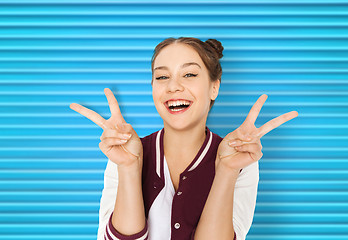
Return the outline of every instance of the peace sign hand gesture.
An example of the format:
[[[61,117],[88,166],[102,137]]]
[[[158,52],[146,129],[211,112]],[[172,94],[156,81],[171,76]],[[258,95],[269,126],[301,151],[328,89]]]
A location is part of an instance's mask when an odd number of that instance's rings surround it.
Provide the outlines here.
[[[217,154],[216,167],[223,165],[238,174],[241,169],[261,159],[262,155],[262,146],[260,140],[261,137],[282,124],[298,116],[298,112],[294,111],[289,112],[271,120],[259,128],[256,128],[254,124],[264,103],[268,97],[266,94],[262,94],[251,109],[246,119],[239,128],[225,136],[225,137],[220,143]]]
[[[70,106],[71,109],[81,114],[94,122],[104,130],[100,138],[99,148],[108,158],[119,166],[132,166],[138,164],[138,166],[142,167],[143,150],[141,140],[130,124],[127,124],[122,115],[117,101],[111,90],[105,87],[104,92],[107,98],[111,114],[111,116],[107,121],[97,113],[77,103],[72,103]]]

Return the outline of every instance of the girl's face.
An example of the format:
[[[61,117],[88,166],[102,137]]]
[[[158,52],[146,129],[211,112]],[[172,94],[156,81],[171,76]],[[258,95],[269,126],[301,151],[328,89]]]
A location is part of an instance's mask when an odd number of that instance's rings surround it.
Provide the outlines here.
[[[217,97],[220,83],[218,80],[214,82],[210,81],[208,71],[205,66],[198,53],[190,46],[182,43],[176,44],[174,43],[163,48],[157,56],[154,63],[152,90],[153,98],[155,106],[159,114],[163,118],[164,125],[179,130],[188,130],[198,125],[205,126],[207,117],[210,107],[210,102]]]

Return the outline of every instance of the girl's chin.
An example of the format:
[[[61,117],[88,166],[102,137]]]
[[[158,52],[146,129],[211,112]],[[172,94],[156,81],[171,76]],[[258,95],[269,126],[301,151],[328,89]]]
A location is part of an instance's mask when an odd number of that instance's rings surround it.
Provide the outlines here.
[[[191,130],[196,126],[200,124],[200,123],[196,121],[197,122],[189,121],[184,121],[176,120],[178,121],[173,120],[172,121],[168,121],[164,122],[164,126],[165,128],[169,128],[178,131],[184,131]]]

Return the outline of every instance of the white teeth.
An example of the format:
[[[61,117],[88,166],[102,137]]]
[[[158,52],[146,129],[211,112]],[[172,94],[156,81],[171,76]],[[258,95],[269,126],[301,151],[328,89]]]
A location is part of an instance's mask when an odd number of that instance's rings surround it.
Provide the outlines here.
[[[168,106],[173,106],[186,105],[190,105],[190,102],[188,101],[183,100],[179,100],[177,101],[168,101]]]
[[[169,109],[172,111],[180,111],[184,109],[182,109]]]

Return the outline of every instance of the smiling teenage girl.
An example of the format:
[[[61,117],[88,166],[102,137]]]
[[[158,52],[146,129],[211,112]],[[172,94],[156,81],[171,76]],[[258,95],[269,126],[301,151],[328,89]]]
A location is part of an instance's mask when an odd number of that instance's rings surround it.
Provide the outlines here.
[[[219,41],[212,39],[203,42],[196,38],[168,38],[156,46],[152,61],[152,84],[154,104],[163,121],[163,129],[142,138],[138,137],[131,125],[126,123],[122,116],[116,99],[110,90],[106,88],[105,92],[112,116],[106,121],[100,115],[76,103],[70,104],[71,108],[90,119],[104,129],[99,146],[109,160],[105,172],[104,187],[100,204],[98,239],[149,239],[153,240],[218,239],[244,239],[252,223],[256,199],[259,176],[258,161],[262,156],[260,138],[273,129],[297,116],[297,112],[293,111],[280,116],[257,128],[253,125],[268,95],[262,95],[254,105],[242,125],[223,139],[210,131],[206,124],[208,113],[218,95],[222,72],[219,60],[222,56],[223,47]]]

